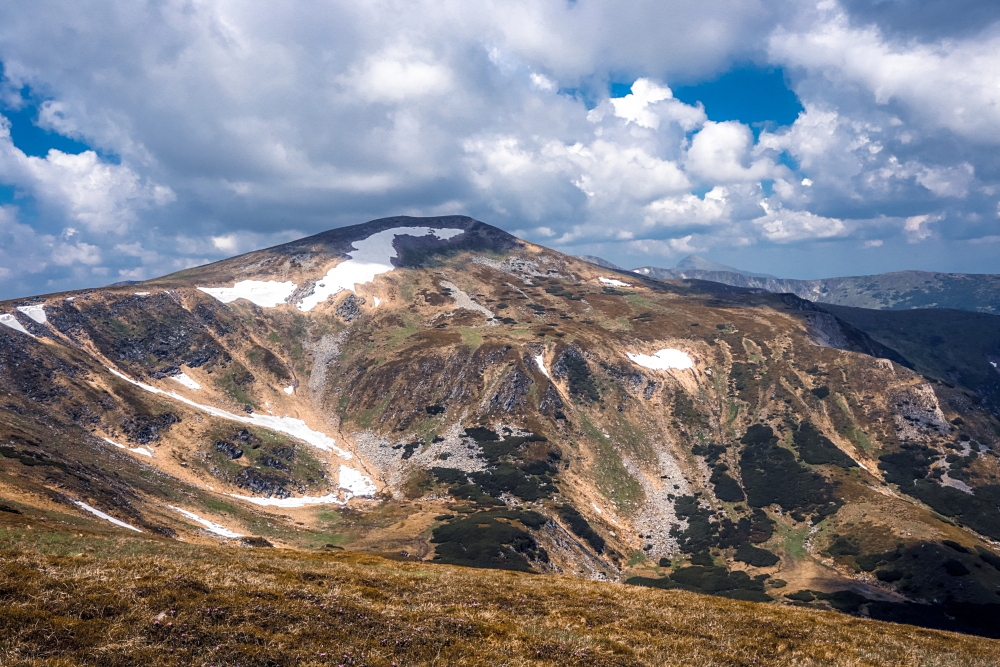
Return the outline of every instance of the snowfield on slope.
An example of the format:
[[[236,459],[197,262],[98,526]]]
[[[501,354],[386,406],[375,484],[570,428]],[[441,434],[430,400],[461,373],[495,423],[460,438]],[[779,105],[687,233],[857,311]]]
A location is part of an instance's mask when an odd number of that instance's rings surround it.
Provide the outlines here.
[[[323,451],[333,451],[346,460],[353,458],[353,454],[335,446],[335,440],[321,432],[310,429],[303,420],[287,417],[279,417],[257,414],[239,415],[211,406],[200,404],[180,395],[175,392],[168,392],[132,379],[115,369],[108,367],[109,371],[116,376],[151,393],[166,396],[216,417],[247,424],[255,425],[291,436]]]
[[[201,390],[201,385],[185,373],[182,372],[169,378],[192,390]]]
[[[21,333],[31,336],[31,335],[12,314],[5,313],[0,315],[0,323]]]
[[[376,233],[352,244],[353,250],[347,253],[349,258],[328,271],[326,275],[317,280],[312,293],[301,300],[296,307],[305,313],[342,290],[356,291],[354,286],[371,282],[378,275],[394,270],[391,260],[398,256],[393,244],[396,237],[405,235],[419,237],[430,235],[442,240],[447,240],[464,232],[460,229],[437,229],[426,227],[399,227]],[[243,298],[263,308],[272,308],[287,302],[298,287],[294,282],[245,280],[236,282],[232,287],[198,287],[198,289],[224,303],[228,303]],[[376,308],[379,302],[376,298]]]
[[[306,496],[295,498],[267,498],[243,496],[232,494],[232,497],[250,502],[262,506],[268,506],[286,508],[295,508],[321,504],[333,504],[344,505],[353,497],[374,497],[376,488],[372,480],[355,469],[341,465],[339,473],[339,490],[344,492],[342,500],[337,493],[328,494],[324,496]]]
[[[394,244],[395,237],[406,235],[418,237],[432,235],[441,240],[447,240],[464,232],[459,229],[434,229],[426,227],[399,227],[379,232],[353,244],[354,250],[346,254],[351,258],[342,262],[330,270],[324,277],[317,281],[314,292],[297,304],[298,309],[305,312],[311,310],[331,296],[343,290],[355,291],[355,285],[369,283],[378,275],[395,270],[390,260],[398,256]]]
[[[153,451],[145,447],[140,446],[135,448],[131,448],[105,437],[103,440],[112,445],[118,448],[125,449],[134,453],[143,455],[151,458],[155,458]]]
[[[179,513],[187,518],[200,524],[208,531],[221,537],[233,539],[243,537],[243,535],[232,531],[220,525],[203,518],[194,513],[168,504],[169,508]]]
[[[117,519],[78,500],[74,500],[73,503],[90,513],[115,525],[137,532],[142,533],[144,531]]]
[[[224,303],[230,303],[238,299],[245,299],[263,308],[273,308],[285,302],[298,287],[294,282],[244,280],[236,282],[232,288],[223,287],[219,288],[200,287],[196,288]]]
[[[626,356],[634,363],[645,368],[656,370],[681,369],[691,369],[694,365],[692,360],[688,354],[676,349],[669,348],[659,350],[653,355],[648,355],[632,353],[626,353]]]
[[[615,287],[631,287],[631,284],[619,280],[603,277],[599,277],[598,279],[602,284]]]
[[[20,306],[16,309],[21,312],[39,324],[46,324],[47,318],[43,306],[39,305],[30,305],[26,306]]]

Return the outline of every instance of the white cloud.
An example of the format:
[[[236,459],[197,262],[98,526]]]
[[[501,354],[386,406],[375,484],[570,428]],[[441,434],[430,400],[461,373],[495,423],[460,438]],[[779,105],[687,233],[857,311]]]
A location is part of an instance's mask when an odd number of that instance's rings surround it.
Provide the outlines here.
[[[905,219],[903,230],[907,238],[910,243],[918,243],[930,238],[933,234],[930,225],[940,220],[944,217],[940,215],[925,214],[925,215],[912,216]]]
[[[687,168],[707,181],[724,183],[754,181],[770,178],[781,171],[770,159],[762,158],[754,160],[750,157],[754,141],[750,127],[734,121],[716,122],[708,121],[694,137],[687,153]]]
[[[899,103],[923,122],[949,130],[975,141],[993,145],[999,143],[1000,107],[997,103],[997,91],[1000,87],[1000,35],[993,29],[976,38],[925,43],[915,41],[895,43],[886,38],[877,26],[853,26],[847,13],[834,2],[822,2],[813,20],[798,30],[778,28],[769,40],[769,55],[778,62],[819,72],[832,81],[845,86],[859,85],[868,90],[877,104]]]
[[[435,61],[434,55],[428,50],[415,49],[400,45],[367,57],[361,65],[353,67],[341,80],[358,98],[371,102],[384,102],[397,103],[414,98],[443,95],[450,91],[453,85],[453,78],[450,70],[447,66]]]
[[[772,242],[781,243],[832,238],[845,235],[847,231],[847,227],[843,221],[838,219],[820,216],[807,211],[797,211],[784,209],[780,207],[772,208],[764,201],[765,215],[753,220],[752,224],[758,228],[763,236]]]
[[[630,93],[624,97],[607,99],[588,114],[588,118],[595,123],[601,122],[609,112],[615,116],[640,127],[654,130],[658,129],[662,121],[675,122],[685,131],[690,131],[702,125],[707,119],[704,110],[701,106],[691,106],[674,99],[671,89],[646,78],[639,78],[632,84]]]
[[[93,266],[101,263],[102,257],[99,247],[83,242],[73,244],[65,243],[58,244],[55,249],[52,255],[52,262],[57,265],[62,266],[68,266],[77,263]]]
[[[894,222],[877,233],[886,240],[918,237],[930,222],[908,232],[901,221],[915,210],[961,222],[933,228],[939,237],[993,235],[1000,181],[994,175],[1000,42],[996,28],[933,41],[869,27],[837,5],[779,2],[557,0],[368,2],[338,0],[287,7],[261,2],[142,3],[46,0],[47,4],[6,2],[0,10],[0,103],[11,109],[27,104],[20,92],[31,89],[40,127],[94,146],[94,151],[29,157],[0,136],[0,183],[13,186],[39,216],[29,218],[44,267],[33,281],[91,279],[97,269],[154,274],[278,241],[292,224],[302,234],[386,215],[457,212],[560,244],[656,241],[667,252],[666,235],[691,235],[690,246],[787,243],[850,236],[858,249],[881,216]],[[676,100],[677,85],[706,81],[748,60],[783,67],[805,108],[790,128],[709,121],[719,110]],[[59,268],[49,256],[61,243],[71,247],[72,264]],[[609,82],[632,82],[630,95],[611,100],[606,89]],[[80,230],[78,237],[56,238],[68,224]]]
[[[102,161],[94,151],[88,150],[75,155],[52,149],[44,158],[28,156],[15,146],[11,138],[9,121],[0,115],[0,181],[11,183],[28,191],[36,197],[42,206],[57,210],[68,220],[79,224],[93,232],[123,232],[136,218],[137,210],[152,205],[163,205],[173,200],[174,194],[167,186],[147,184],[127,166]]]
[[[716,186],[701,198],[689,193],[660,199],[652,202],[644,208],[646,225],[653,225],[670,227],[679,226],[712,226],[728,220],[730,213],[727,188],[720,186]]]
[[[530,80],[533,86],[539,90],[547,92],[554,92],[557,88],[557,83],[540,73],[532,72],[530,75]]]

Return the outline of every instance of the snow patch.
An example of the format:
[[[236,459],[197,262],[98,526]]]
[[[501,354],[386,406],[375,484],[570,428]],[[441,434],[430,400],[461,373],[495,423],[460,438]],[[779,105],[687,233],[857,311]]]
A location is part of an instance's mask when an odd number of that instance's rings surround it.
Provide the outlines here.
[[[141,446],[134,448],[130,448],[122,444],[116,442],[105,437],[103,440],[112,445],[118,448],[127,450],[137,454],[147,456],[154,459],[156,457],[151,449]]]
[[[169,378],[192,390],[200,390],[202,386],[185,373],[182,372],[177,375],[172,376]]]
[[[149,296],[151,292],[145,291],[140,291],[133,293],[137,296]]]
[[[538,367],[545,377],[551,379],[551,377],[549,373],[545,367],[544,362],[543,355],[539,354],[534,357],[536,363]]]
[[[379,297],[375,296],[373,296],[374,305],[376,308],[380,306],[381,301]]]
[[[21,306],[17,307],[17,310],[23,313],[37,323],[42,324],[46,323],[47,319],[43,306],[39,305],[30,305],[28,306]]]
[[[288,386],[283,389],[283,390],[285,394],[292,395],[294,392],[294,386]]]
[[[21,333],[31,336],[30,334],[13,315],[5,313],[0,315],[0,323]]]
[[[212,533],[225,538],[240,538],[244,536],[234,532],[220,525],[203,518],[192,512],[173,506],[168,506],[169,508],[179,513],[187,518],[200,524],[207,530]]]
[[[132,379],[112,368],[108,367],[109,371],[116,376],[148,392],[169,397],[216,417],[242,423],[254,425],[291,436],[323,451],[333,451],[343,458],[349,460],[354,456],[350,453],[335,446],[335,440],[321,432],[310,429],[302,420],[289,417],[279,417],[258,414],[240,415],[195,402],[174,392],[168,392]]]
[[[238,299],[245,299],[261,307],[272,308],[286,301],[298,287],[294,282],[289,282],[244,280],[236,282],[232,288],[222,287],[218,288],[198,287],[198,289],[224,303],[230,303]]]
[[[74,503],[83,509],[115,525],[132,530],[141,533],[145,531],[143,531],[137,528],[117,519],[78,500],[73,500]]]
[[[998,367],[998,363],[996,362],[990,361],[990,363],[996,370]]]
[[[614,279],[603,277],[599,277],[598,280],[603,284],[616,287],[631,287],[631,284],[621,281]]]
[[[350,259],[344,261],[328,271],[324,277],[318,280],[313,293],[305,298],[296,305],[300,311],[309,311],[335,294],[344,290],[355,291],[355,285],[371,282],[378,275],[395,270],[390,260],[398,256],[393,244],[396,236],[406,235],[420,237],[431,235],[442,240],[447,240],[465,231],[458,229],[434,229],[426,227],[399,227],[379,232],[353,243],[354,250],[347,253]]]
[[[232,497],[250,502],[262,506],[268,506],[286,508],[294,508],[322,504],[332,504],[345,505],[352,497],[374,497],[376,488],[372,480],[353,468],[341,465],[339,477],[339,486],[342,494],[333,493],[322,496],[306,496],[295,498],[266,498],[232,495]]]
[[[642,354],[626,353],[626,355],[633,363],[646,368],[656,370],[679,369],[688,369],[693,368],[693,362],[689,355],[681,351],[674,349],[661,349],[651,356]]]
[[[340,488],[345,490],[357,497],[373,497],[376,491],[376,487],[372,480],[364,475],[358,470],[342,465],[339,472],[339,484]]]

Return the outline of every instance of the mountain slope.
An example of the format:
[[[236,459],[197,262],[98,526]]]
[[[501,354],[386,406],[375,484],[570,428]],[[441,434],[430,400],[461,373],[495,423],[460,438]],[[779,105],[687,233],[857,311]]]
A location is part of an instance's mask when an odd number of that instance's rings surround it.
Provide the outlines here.
[[[341,229],[143,283],[0,303],[0,495],[17,510],[67,514],[190,542],[230,540],[303,549],[373,550],[441,563],[580,576],[763,601],[777,600],[994,635],[1000,565],[990,540],[999,540],[997,416],[958,387],[929,382],[890,344],[796,296],[765,294],[703,281],[663,282],[622,274],[531,244],[468,217],[392,218]]]
[[[0,652],[7,664],[142,665],[376,665],[608,665],[639,666],[764,664],[773,665],[995,665],[1000,651],[999,641],[852,618],[830,612],[747,603],[677,591],[664,592],[571,578],[482,571],[430,565],[350,552],[323,554],[270,549],[252,550],[186,544],[85,523],[63,513],[44,516],[27,511],[20,515],[0,511]]]

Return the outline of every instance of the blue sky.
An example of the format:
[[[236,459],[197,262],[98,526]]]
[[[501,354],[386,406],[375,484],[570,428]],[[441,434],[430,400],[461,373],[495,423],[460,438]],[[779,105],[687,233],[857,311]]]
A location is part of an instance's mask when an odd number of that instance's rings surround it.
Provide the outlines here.
[[[949,12],[930,0],[737,3],[709,0],[697,4],[667,1],[546,0],[469,3],[300,2],[287,7],[208,0],[197,5],[41,0],[0,9],[0,298],[147,278],[339,226],[393,214],[465,213],[569,254],[598,254],[620,264],[669,266],[691,253],[751,270],[789,277],[815,277],[911,269],[1000,273],[1000,134],[1000,10],[987,3],[961,0]]]

